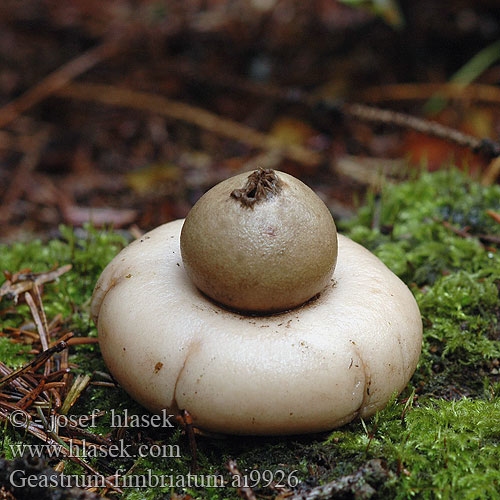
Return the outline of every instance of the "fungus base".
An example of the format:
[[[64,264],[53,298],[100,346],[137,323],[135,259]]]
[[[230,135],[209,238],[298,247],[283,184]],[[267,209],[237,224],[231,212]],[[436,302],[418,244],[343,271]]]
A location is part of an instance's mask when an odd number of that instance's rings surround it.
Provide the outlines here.
[[[131,396],[154,413],[166,408],[174,412],[184,409],[189,411],[196,426],[215,432],[242,434],[291,434],[325,431],[346,423],[358,416],[368,416],[383,408],[393,394],[402,390],[415,370],[421,350],[422,324],[418,307],[409,289],[375,256],[358,244],[340,234],[337,267],[329,285],[316,300],[294,310],[270,316],[246,316],[223,309],[197,290],[184,271],[179,245],[179,239],[183,221],[178,220],[159,227],[128,246],[107,266],[96,286],[92,302],[92,314],[98,328],[100,345],[105,362],[116,379]]]

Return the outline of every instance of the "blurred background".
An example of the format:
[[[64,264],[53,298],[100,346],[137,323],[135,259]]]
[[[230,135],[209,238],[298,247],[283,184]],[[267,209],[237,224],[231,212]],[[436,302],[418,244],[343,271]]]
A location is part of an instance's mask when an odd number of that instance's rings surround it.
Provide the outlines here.
[[[0,5],[0,240],[6,242],[39,236],[46,238],[57,236],[60,223],[78,226],[90,221],[95,225],[126,229],[137,235],[159,224],[184,216],[204,191],[228,176],[260,166],[288,171],[313,187],[338,217],[349,217],[369,189],[377,191],[383,181],[396,182],[420,168],[435,170],[455,164],[488,185],[498,181],[498,162],[448,141],[389,124],[373,124],[327,107],[323,103],[364,103],[435,121],[476,137],[496,140],[500,130],[500,4],[493,0],[371,0],[315,0],[178,0],[1,0]]]

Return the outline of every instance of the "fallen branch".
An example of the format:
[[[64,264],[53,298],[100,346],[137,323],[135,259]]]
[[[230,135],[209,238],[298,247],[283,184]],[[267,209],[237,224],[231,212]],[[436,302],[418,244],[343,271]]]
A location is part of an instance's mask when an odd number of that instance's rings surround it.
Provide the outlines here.
[[[492,158],[500,156],[500,144],[487,138],[481,139],[440,124],[435,122],[402,113],[359,104],[345,104],[340,107],[342,114],[354,117],[363,121],[382,124],[393,125],[403,128],[412,130],[452,142],[460,146],[470,148],[476,153],[481,153]]]
[[[25,300],[28,305],[39,334],[40,341],[43,351],[47,351],[49,348],[49,333],[44,310],[41,301],[41,297],[36,283],[33,284],[33,289],[39,301],[38,303],[40,307],[36,305],[31,294],[27,291],[24,296]],[[44,375],[48,375],[51,371],[50,357],[44,365]]]
[[[494,86],[481,84],[470,84],[466,86],[462,84],[452,83],[406,83],[404,84],[397,84],[383,85],[366,89],[361,94],[361,98],[371,102],[396,101],[427,100],[437,93],[444,98],[461,99],[466,100],[470,99],[476,102],[483,102],[489,104],[500,104],[500,89]]]
[[[468,226],[462,229],[459,229],[455,227],[447,221],[441,221],[443,226],[459,236],[465,238],[478,238],[481,242],[485,242],[497,244],[500,244],[500,236],[485,234],[472,234],[468,232],[469,228]],[[439,219],[434,219],[437,221]]]
[[[63,87],[70,81],[93,67],[99,63],[115,54],[120,45],[117,40],[109,40],[85,52],[48,75],[33,87],[28,90],[23,94],[0,109],[0,128],[4,127],[13,121],[20,115],[58,90]]]
[[[335,117],[343,116],[355,118],[362,121],[392,125],[417,131],[424,134],[437,137],[471,149],[476,153],[481,153],[492,158],[500,157],[500,144],[488,138],[478,138],[432,121],[406,114],[357,103],[346,103],[340,100],[330,100],[317,96],[309,94],[298,88],[282,88],[268,85],[250,84],[242,79],[233,78],[228,81],[238,88],[253,94],[288,103],[298,103],[311,107],[318,112],[328,112]],[[488,102],[500,102],[500,90],[494,87],[488,86],[473,85],[466,87],[462,85],[453,84],[439,85],[429,84],[429,98],[436,90],[445,88],[450,93],[461,93],[473,92]],[[412,91],[421,98],[422,86],[416,84]],[[228,83],[215,78],[214,84],[227,86]],[[387,93],[394,89],[387,85]]]
[[[492,210],[488,210],[487,209],[486,214],[498,223],[500,223],[500,213],[496,212]]]
[[[428,120],[411,115],[361,104],[351,104],[340,101],[331,101],[317,100],[315,106],[320,111],[325,111],[334,116],[341,116],[352,117],[359,120],[372,123],[396,126],[401,128],[415,131],[427,135],[436,137],[470,149],[475,153],[484,155],[490,158],[496,158],[500,156],[500,143],[494,141],[488,138],[479,138],[462,132],[458,130],[433,121]],[[310,105],[314,103],[314,101],[309,100]]]
[[[60,267],[51,271],[39,273],[31,273],[24,275],[14,275],[11,279],[7,279],[0,288],[0,298],[4,295],[12,299],[16,304],[18,296],[31,290],[34,285],[39,286],[45,283],[53,281],[57,279],[63,274],[69,271],[73,266],[69,264]]]
[[[106,85],[83,83],[71,83],[58,90],[55,94],[60,97],[100,103],[151,112],[194,125],[218,135],[236,140],[254,148],[265,150],[277,150],[284,156],[297,162],[308,165],[315,165],[321,162],[322,156],[318,153],[298,145],[285,145],[277,138],[260,132],[227,118],[223,118],[209,111],[154,94]]]
[[[13,371],[9,374],[0,379],[0,388],[9,383],[20,376],[27,371],[32,369],[37,366],[46,362],[50,357],[56,353],[61,351],[67,348],[67,343],[64,341],[60,341],[55,346],[45,350],[29,362],[22,367],[17,369]]]
[[[177,420],[184,429],[188,439],[191,455],[190,474],[196,474],[198,469],[197,458],[197,445],[195,435],[195,430],[191,414],[186,410],[181,410]]]
[[[495,244],[500,245],[500,236],[491,235],[487,234],[477,234],[476,237],[481,241]]]
[[[17,406],[22,410],[27,410],[31,406],[46,387],[46,380],[42,379],[37,387],[30,393],[25,396],[17,402]]]
[[[38,383],[38,381],[33,378],[31,373],[25,373],[17,378],[10,378],[9,383],[13,389],[24,395],[29,394]],[[0,360],[0,375],[5,378],[11,374],[13,370],[2,362]],[[0,397],[0,405],[2,404],[2,400]],[[43,395],[41,397],[43,400]]]
[[[96,337],[74,337],[67,341],[68,345],[72,346],[76,345],[93,344],[98,343],[98,338]]]
[[[468,228],[468,226],[462,229],[457,228],[452,225],[452,224],[445,220],[443,220],[442,223],[443,226],[462,238],[469,238],[473,236],[468,233],[469,226]]]
[[[121,489],[114,485],[113,480],[101,474],[81,456],[72,452],[67,442],[73,444],[71,436],[59,435],[60,425],[54,426],[48,421],[56,415],[60,416],[65,414],[77,400],[90,381],[91,375],[78,375],[68,392],[68,377],[70,370],[68,363],[68,341],[74,334],[70,332],[60,337],[55,344],[50,339],[62,318],[58,314],[48,323],[40,290],[41,284],[55,279],[72,267],[68,265],[45,273],[33,273],[27,268],[14,273],[3,271],[7,281],[0,287],[1,295],[11,295],[15,300],[24,289],[24,295],[38,332],[33,351],[38,354],[21,368],[13,370],[0,361],[0,389],[5,388],[0,394],[0,422],[20,428],[51,446],[56,447],[60,455],[81,466],[94,477],[98,478],[106,487],[121,493]],[[73,432],[83,434],[89,445],[100,448],[106,440],[100,436],[74,427]],[[62,353],[54,364],[56,371],[52,371],[50,362],[55,353]],[[94,340],[86,337],[80,339],[80,343],[88,343]],[[84,442],[76,438],[74,444],[81,446]],[[11,328],[12,332],[24,332],[19,328]],[[67,393],[63,403],[61,400],[61,393]],[[89,421],[96,415],[87,415]],[[36,373],[42,369],[44,373]],[[67,429],[64,425],[60,429]]]
[[[26,292],[24,296],[27,303],[29,307],[36,326],[39,333],[40,340],[42,347],[43,351],[48,350],[48,333],[43,323],[38,309],[30,293]]]

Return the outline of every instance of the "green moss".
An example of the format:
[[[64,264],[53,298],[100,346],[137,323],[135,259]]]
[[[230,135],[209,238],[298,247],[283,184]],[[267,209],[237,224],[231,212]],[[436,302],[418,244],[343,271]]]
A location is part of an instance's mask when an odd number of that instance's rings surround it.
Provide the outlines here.
[[[11,342],[9,338],[4,337],[0,337],[0,359],[9,366],[13,368],[17,368],[22,365],[29,361],[28,355],[27,357],[25,353],[29,350],[29,346]]]
[[[427,321],[426,340],[434,345],[439,345],[442,350],[442,357],[454,358],[465,364],[473,364],[486,358],[500,357],[500,344],[496,338],[496,333],[498,306],[498,290],[495,274],[481,279],[480,273],[469,273],[462,270],[440,278],[433,286],[418,293],[417,297],[423,318]]]
[[[445,226],[449,223],[459,230],[466,226],[471,235],[500,235],[500,224],[487,215],[487,210],[500,211],[500,186],[482,187],[457,170],[443,170],[432,174],[424,173],[418,179],[395,186],[386,185],[380,197],[372,196],[354,219],[340,225],[353,239],[368,247],[413,290],[420,307],[424,323],[424,346],[420,364],[415,380],[426,383],[426,389],[435,394],[449,390],[450,386],[462,385],[467,393],[481,385],[480,374],[489,369],[488,361],[500,357],[499,327],[500,307],[500,252],[481,243],[477,237],[464,238]],[[377,228],[371,228],[376,213],[380,214]],[[430,379],[432,374],[437,375],[440,380]]]
[[[407,408],[403,415],[403,406],[394,402],[381,412],[364,428],[362,424],[355,424],[348,430],[335,431],[329,438],[329,442],[336,441],[340,455],[350,456],[384,457],[391,468],[399,473],[390,484],[385,484],[387,496],[398,498],[407,498],[415,496],[422,498],[467,499],[496,498],[500,489],[500,448],[498,444],[500,433],[498,425],[500,417],[500,399],[496,397],[490,400],[464,398],[458,401],[433,400],[425,401],[412,408]]]
[[[76,335],[89,336],[96,336],[96,331],[90,319],[89,312],[90,297],[97,277],[105,266],[120,249],[125,245],[126,241],[123,237],[110,231],[99,231],[89,226],[85,227],[86,238],[77,238],[71,228],[60,226],[61,238],[52,240],[46,243],[38,240],[28,243],[17,243],[10,246],[0,245],[0,269],[12,272],[27,268],[34,272],[41,272],[50,270],[57,266],[68,264],[73,266],[71,271],[61,276],[57,282],[46,285],[43,298],[45,311],[49,319],[59,314],[64,318],[66,329],[74,331]],[[0,328],[17,327],[27,321],[32,320],[26,303],[15,308],[10,308],[0,319]],[[4,362],[18,364],[19,360],[12,350],[4,350],[5,357],[1,356]],[[8,302],[4,299],[2,305]]]
[[[271,471],[295,477],[305,485],[313,487],[352,473],[374,458],[383,458],[390,472],[385,483],[376,485],[378,498],[499,498],[499,452],[500,388],[498,362],[500,355],[500,253],[497,248],[487,246],[476,237],[464,238],[454,233],[446,223],[460,230],[467,226],[471,235],[500,235],[500,225],[487,215],[486,210],[500,211],[500,187],[482,187],[455,170],[420,175],[418,179],[396,186],[386,186],[379,198],[372,196],[353,220],[338,224],[343,232],[370,249],[410,286],[420,306],[424,324],[424,346],[418,369],[406,390],[384,410],[366,422],[356,421],[328,435],[282,438],[225,438],[197,437],[199,474],[228,475],[224,466],[230,458],[236,459],[242,473]],[[56,265],[73,264],[73,269],[57,282],[44,286],[44,302],[49,318],[60,312],[65,319],[64,328],[80,335],[96,335],[89,318],[89,301],[95,281],[104,267],[125,243],[124,239],[111,232],[99,232],[87,226],[85,238],[77,238],[69,228],[61,228],[62,239],[0,247],[0,269],[16,271],[27,266],[34,271],[44,271]],[[128,428],[123,439],[133,448],[142,443],[180,446],[181,456],[168,458],[138,457],[92,460],[96,468],[113,473],[116,468],[132,470],[131,474],[188,476],[190,464],[190,451],[186,436],[178,429]],[[97,408],[142,415],[148,413],[119,389],[90,386],[70,412],[75,415],[86,414]],[[225,488],[126,488],[125,499],[168,498],[172,492],[187,493],[197,499],[238,499],[237,488],[229,486]],[[71,361],[78,364],[81,372],[106,371],[97,345],[73,347]],[[27,360],[25,348],[0,337],[0,358],[15,367]],[[27,307],[22,305],[1,314],[1,327],[18,326],[31,318]],[[113,436],[117,433],[109,414],[97,419],[93,432]],[[36,441],[10,428],[3,432],[4,453],[9,456],[7,443]],[[255,487],[256,494],[271,497],[275,494],[269,488]],[[65,471],[79,471],[78,467],[72,464]]]

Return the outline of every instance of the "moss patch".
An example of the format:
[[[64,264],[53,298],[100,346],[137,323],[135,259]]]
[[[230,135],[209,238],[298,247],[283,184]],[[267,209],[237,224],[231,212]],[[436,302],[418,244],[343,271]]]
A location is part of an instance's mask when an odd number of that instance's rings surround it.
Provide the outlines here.
[[[223,475],[230,481],[225,465],[229,458],[236,459],[242,472],[261,481],[254,489],[257,495],[271,497],[278,493],[263,485],[270,474],[294,484],[300,480],[300,488],[313,487],[354,473],[372,459],[382,459],[387,469],[386,480],[372,484],[373,498],[497,498],[500,489],[499,452],[500,391],[499,374],[500,342],[500,254],[498,248],[483,236],[500,236],[500,225],[487,215],[487,210],[500,211],[500,186],[483,188],[455,170],[420,175],[418,179],[395,186],[386,186],[380,196],[372,196],[354,219],[339,225],[341,231],[370,249],[410,286],[420,306],[424,324],[424,346],[419,366],[407,389],[371,420],[354,422],[330,434],[284,438],[198,438],[199,475]],[[60,312],[66,320],[66,326],[80,335],[93,336],[96,332],[89,319],[89,301],[95,281],[104,267],[125,243],[124,239],[111,232],[98,232],[88,227],[82,239],[66,228],[61,228],[61,238],[44,244],[38,241],[0,248],[0,268],[14,272],[25,267],[40,271],[68,263],[74,267],[58,281],[45,287],[44,302],[49,319]],[[167,458],[134,457],[109,460],[91,459],[96,468],[111,473],[118,467],[137,475],[148,474],[188,477],[190,461],[189,445],[180,429],[128,428],[122,437],[134,450],[139,444],[179,446],[180,455]],[[78,415],[89,413],[96,408],[148,415],[121,390],[90,386],[70,413]],[[172,493],[189,494],[194,498],[225,499],[238,498],[237,489],[229,484],[226,488],[186,486],[126,489],[124,498],[169,498]],[[81,372],[106,371],[96,345],[72,348],[72,360]],[[21,325],[30,318],[26,305],[12,308],[5,300],[0,304],[2,328]],[[11,366],[17,366],[27,359],[21,348],[0,337],[0,357]],[[35,442],[12,428],[3,429],[3,453],[10,458],[8,445],[14,442]],[[114,438],[117,428],[112,428],[109,414],[98,419],[94,431]],[[470,236],[466,238],[455,233],[465,228]]]

